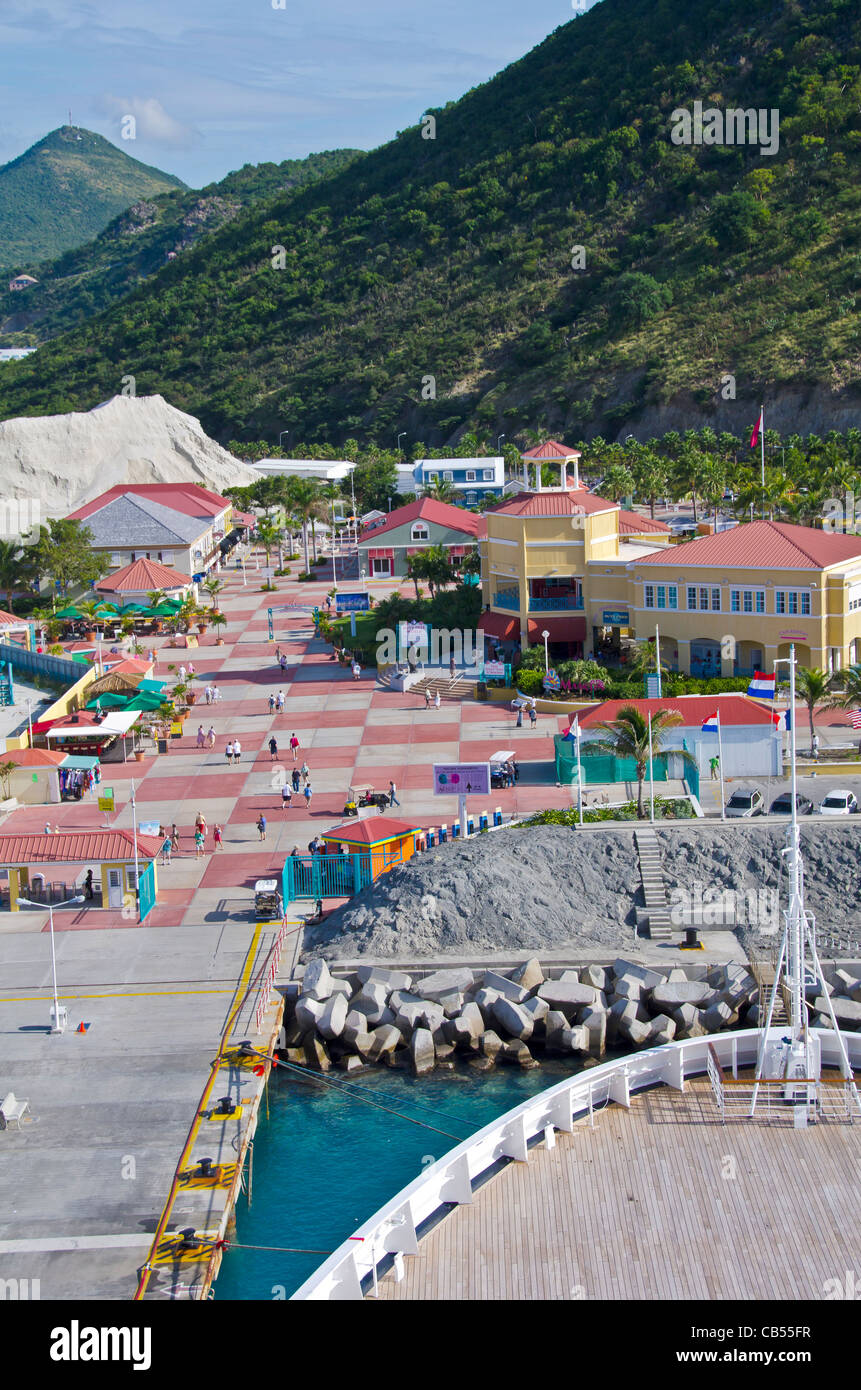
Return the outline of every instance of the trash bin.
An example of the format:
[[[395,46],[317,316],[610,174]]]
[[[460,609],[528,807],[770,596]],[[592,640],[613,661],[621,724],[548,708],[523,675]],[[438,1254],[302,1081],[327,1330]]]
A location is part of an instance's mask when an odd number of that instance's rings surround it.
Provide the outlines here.
[[[486,681],[478,681],[476,684],[476,698],[480,700],[487,700],[488,696],[488,687]]]

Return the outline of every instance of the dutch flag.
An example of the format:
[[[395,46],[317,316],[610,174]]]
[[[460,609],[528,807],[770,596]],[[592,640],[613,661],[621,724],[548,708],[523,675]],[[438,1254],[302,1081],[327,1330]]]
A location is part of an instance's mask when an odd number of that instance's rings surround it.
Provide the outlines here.
[[[777,732],[789,732],[792,727],[792,713],[790,708],[783,711],[775,711],[771,712],[771,719],[775,727]]]
[[[715,711],[714,713],[708,716],[701,726],[703,732],[718,732],[719,724],[719,711]]]
[[[579,739],[580,735],[580,730],[578,717],[575,715],[571,721],[568,729],[563,736],[564,739],[575,740]]]
[[[776,678],[775,674],[768,675],[757,670],[747,689],[747,696],[762,700],[774,700],[775,694]]]

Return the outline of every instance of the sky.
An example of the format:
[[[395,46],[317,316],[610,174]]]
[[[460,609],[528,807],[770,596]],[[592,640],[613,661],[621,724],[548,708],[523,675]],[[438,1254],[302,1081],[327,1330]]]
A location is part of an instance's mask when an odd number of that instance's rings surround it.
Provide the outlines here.
[[[197,188],[247,163],[299,158],[316,151],[345,147],[370,150],[419,120],[425,110],[455,99],[520,57],[594,0],[99,0],[97,0],[0,0],[0,44],[4,68],[0,114],[0,165],[69,120],[106,137],[135,158],[166,170]]]

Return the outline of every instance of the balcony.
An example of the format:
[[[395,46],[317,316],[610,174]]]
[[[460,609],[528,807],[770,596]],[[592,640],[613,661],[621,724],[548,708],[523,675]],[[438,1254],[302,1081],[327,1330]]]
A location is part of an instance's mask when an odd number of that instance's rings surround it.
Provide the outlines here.
[[[550,612],[582,610],[584,606],[582,594],[569,593],[551,595],[530,595],[529,612]]]
[[[517,612],[520,610],[520,602],[519,589],[515,587],[510,589],[499,590],[494,594],[493,601],[493,606]]]

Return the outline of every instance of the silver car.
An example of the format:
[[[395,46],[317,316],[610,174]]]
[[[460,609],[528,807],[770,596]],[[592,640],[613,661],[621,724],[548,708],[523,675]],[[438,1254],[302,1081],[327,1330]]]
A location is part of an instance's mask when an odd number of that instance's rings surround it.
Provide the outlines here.
[[[824,797],[818,809],[820,814],[827,815],[848,815],[858,812],[858,804],[856,796],[849,789],[833,789]]]
[[[739,789],[733,792],[726,806],[726,816],[730,818],[743,817],[751,817],[763,814],[764,810],[764,803],[762,794],[756,789]]]

